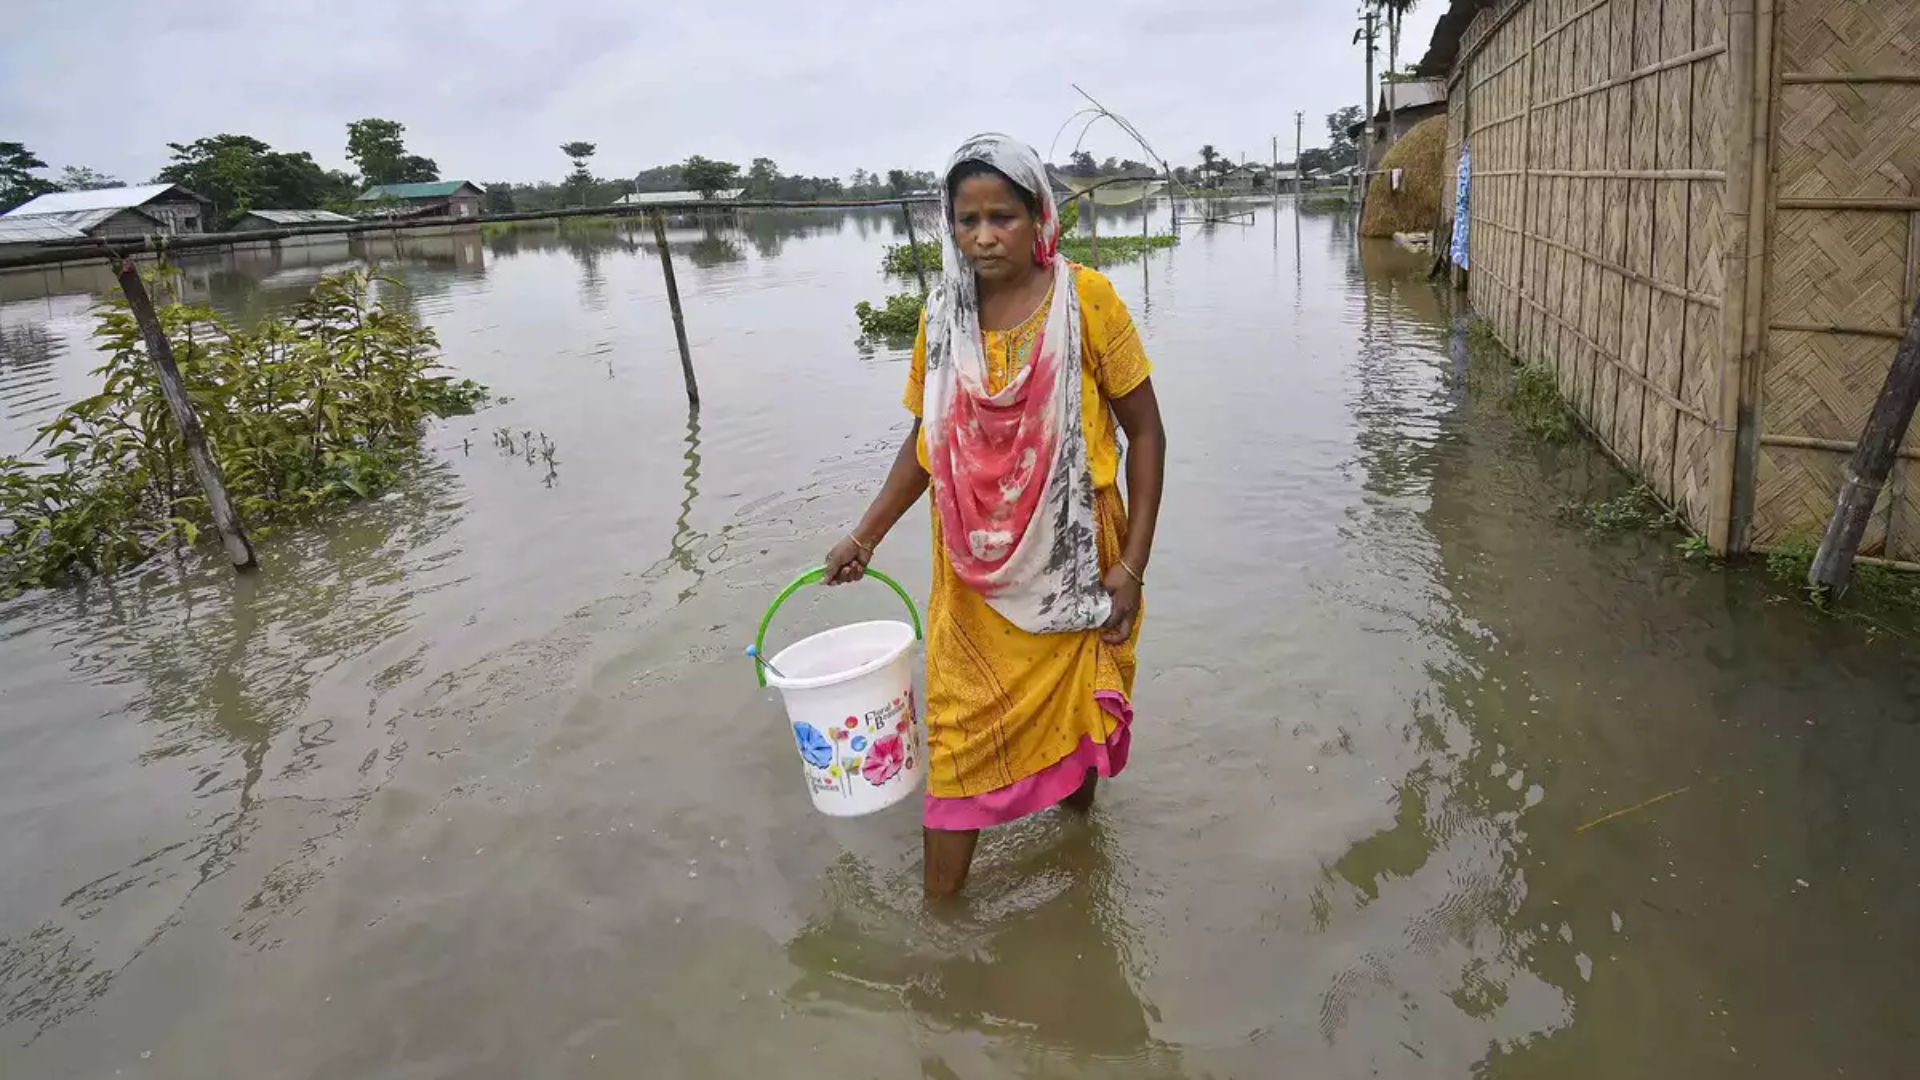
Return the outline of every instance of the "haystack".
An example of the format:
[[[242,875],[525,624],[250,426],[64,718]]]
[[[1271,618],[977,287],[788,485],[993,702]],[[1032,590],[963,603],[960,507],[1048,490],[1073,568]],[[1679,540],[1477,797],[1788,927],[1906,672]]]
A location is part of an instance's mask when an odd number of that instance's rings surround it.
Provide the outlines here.
[[[1440,213],[1443,185],[1446,181],[1444,158],[1448,119],[1443,115],[1423,120],[1391,147],[1380,165],[1382,172],[1371,180],[1360,231],[1364,237],[1388,238],[1398,233],[1432,230],[1436,226]],[[1399,191],[1391,190],[1390,169],[1404,170]]]

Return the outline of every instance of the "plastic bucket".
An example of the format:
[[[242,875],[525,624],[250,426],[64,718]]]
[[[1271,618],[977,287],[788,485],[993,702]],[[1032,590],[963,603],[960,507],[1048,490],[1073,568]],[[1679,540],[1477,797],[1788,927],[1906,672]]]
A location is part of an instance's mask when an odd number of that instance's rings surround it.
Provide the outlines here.
[[[755,664],[761,685],[780,689],[787,712],[791,744],[795,746],[814,807],[833,817],[861,816],[890,807],[921,788],[926,754],[912,681],[912,647],[921,634],[920,620],[910,598],[895,581],[869,568],[865,574],[891,587],[906,604],[913,623],[871,621],[840,626],[800,640],[769,658],[778,675]],[[766,630],[777,610],[797,589],[824,581],[824,570],[815,569],[794,580],[777,596],[761,621],[754,650],[764,657]]]

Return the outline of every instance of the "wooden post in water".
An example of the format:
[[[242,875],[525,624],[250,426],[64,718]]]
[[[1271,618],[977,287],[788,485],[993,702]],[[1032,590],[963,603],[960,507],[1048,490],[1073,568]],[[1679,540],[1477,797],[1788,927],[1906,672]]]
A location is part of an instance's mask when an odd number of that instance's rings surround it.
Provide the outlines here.
[[[686,390],[690,407],[697,409],[700,403],[696,378],[685,328],[683,314],[662,215],[657,210],[650,214],[652,229],[658,248],[663,270],[666,293],[674,326]]]
[[[1824,599],[1839,599],[1849,583],[1853,562],[1880,492],[1898,454],[1920,398],[1920,300],[1917,300],[1906,331],[1897,349],[1885,381],[1847,467],[1845,477],[1823,539],[1809,571],[1808,582]]]
[[[172,349],[132,257],[128,256],[109,256],[109,261],[120,284],[157,375],[158,381],[181,438],[197,481],[206,496],[211,515],[224,550],[237,571],[257,570],[257,558],[224,486],[223,474],[212,454],[193,405],[185,389]]]
[[[1087,195],[1088,217],[1090,232],[1090,265],[1098,267],[1099,263],[1098,256],[1097,202],[1092,195]]]
[[[928,290],[910,207],[905,201],[899,204],[907,235],[913,267],[921,295],[923,299],[927,296]]]

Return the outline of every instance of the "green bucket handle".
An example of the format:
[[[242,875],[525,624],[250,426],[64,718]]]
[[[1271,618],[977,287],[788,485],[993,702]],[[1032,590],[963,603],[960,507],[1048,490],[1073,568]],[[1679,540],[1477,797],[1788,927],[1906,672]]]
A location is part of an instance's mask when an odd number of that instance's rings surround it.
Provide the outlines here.
[[[757,654],[765,656],[765,637],[770,624],[780,606],[801,588],[823,582],[826,575],[824,566],[804,572],[781,590],[768,608],[759,624],[754,647]],[[916,640],[923,640],[924,636],[918,611],[907,592],[892,578],[875,569],[867,568],[863,575],[876,579],[891,588],[907,606]],[[765,668],[757,661],[754,666],[759,685],[764,688],[767,684]]]

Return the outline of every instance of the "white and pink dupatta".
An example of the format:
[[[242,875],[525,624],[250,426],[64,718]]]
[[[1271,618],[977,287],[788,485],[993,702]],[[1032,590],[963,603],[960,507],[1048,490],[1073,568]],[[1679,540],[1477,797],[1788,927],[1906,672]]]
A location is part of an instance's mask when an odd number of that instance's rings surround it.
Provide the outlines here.
[[[1101,583],[1093,489],[1082,422],[1081,314],[1070,265],[1057,255],[1058,221],[1044,167],[1034,149],[1001,134],[983,134],[968,140],[950,159],[947,174],[968,160],[990,164],[1034,196],[1041,207],[1035,259],[1053,278],[1050,306],[1029,362],[999,394],[988,394],[975,274],[952,239],[950,198],[942,184],[942,275],[927,305],[924,421],[934,500],[949,557],[957,575],[1014,625],[1030,633],[1082,632],[1100,627],[1110,615],[1110,599]]]

